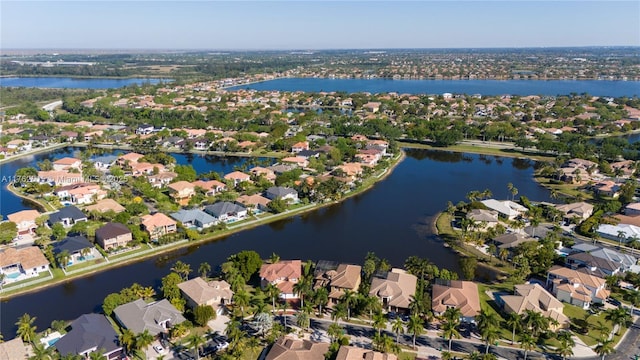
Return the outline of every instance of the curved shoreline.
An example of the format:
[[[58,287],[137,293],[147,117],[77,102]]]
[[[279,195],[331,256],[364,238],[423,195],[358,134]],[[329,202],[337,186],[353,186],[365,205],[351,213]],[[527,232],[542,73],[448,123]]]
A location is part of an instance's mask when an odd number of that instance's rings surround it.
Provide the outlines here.
[[[205,236],[199,239],[192,241],[184,241],[168,245],[155,251],[120,261],[114,262],[105,262],[104,266],[70,275],[46,283],[34,285],[23,290],[18,287],[14,292],[10,288],[6,290],[3,288],[0,296],[0,300],[6,300],[26,294],[37,292],[44,289],[59,285],[63,283],[92,275],[96,273],[110,270],[118,267],[145,260],[169,252],[196,245],[201,245],[206,243],[213,242],[233,234],[277,221],[287,219],[340,203],[350,198],[366,192],[375,186],[379,182],[384,180],[392,173],[396,166],[406,158],[404,151],[400,150],[399,154],[394,157],[389,167],[377,177],[373,175],[368,179],[374,179],[371,183],[355,191],[350,192],[346,194],[339,200],[313,204],[309,206],[279,214],[275,214],[264,219],[259,219],[250,223]]]

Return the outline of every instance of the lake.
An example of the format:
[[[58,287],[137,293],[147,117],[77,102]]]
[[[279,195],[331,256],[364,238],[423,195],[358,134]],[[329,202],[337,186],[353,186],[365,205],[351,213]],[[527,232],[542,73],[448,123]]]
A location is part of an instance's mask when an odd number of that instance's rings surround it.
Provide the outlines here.
[[[350,93],[362,92],[377,93],[395,92],[401,94],[441,94],[445,93],[464,94],[480,94],[486,96],[502,95],[506,94],[515,95],[545,95],[550,96],[587,93],[591,95],[619,97],[624,96],[636,96],[640,94],[640,81],[571,80],[402,80],[380,79],[337,79],[315,78],[284,78],[228,88],[228,90],[245,89],[251,89],[269,91],[285,91],[326,92],[341,91]]]
[[[265,259],[275,252],[283,259],[318,260],[322,259],[361,264],[369,250],[389,260],[392,265],[400,267],[408,256],[415,255],[427,258],[440,267],[458,271],[458,259],[432,232],[432,222],[435,216],[446,207],[448,201],[455,203],[464,200],[468,191],[490,189],[496,198],[510,198],[506,183],[511,182],[519,189],[519,194],[538,201],[550,201],[550,192],[533,181],[534,162],[529,160],[425,150],[408,150],[406,159],[398,165],[392,174],[368,191],[345,201],[309,213],[234,234],[223,239],[189,247],[136,263],[119,267],[37,292],[16,297],[1,303],[0,331],[7,339],[12,338],[16,330],[14,323],[22,314],[27,313],[37,317],[36,324],[39,330],[46,329],[55,318],[71,320],[85,313],[100,311],[104,296],[137,282],[144,286],[159,287],[161,278],[169,273],[171,265],[179,260],[189,263],[196,271],[201,262],[207,262],[215,268],[230,255],[246,249],[256,250]],[[225,160],[211,157],[208,162],[212,169],[234,159]],[[42,306],[45,298],[47,306]]]
[[[135,84],[137,85],[150,84],[157,84],[161,82],[171,82],[171,79],[145,78],[125,78],[121,79],[105,78],[80,78],[58,77],[4,77],[0,79],[0,86],[13,87],[57,88],[90,89],[99,89],[118,88]]]

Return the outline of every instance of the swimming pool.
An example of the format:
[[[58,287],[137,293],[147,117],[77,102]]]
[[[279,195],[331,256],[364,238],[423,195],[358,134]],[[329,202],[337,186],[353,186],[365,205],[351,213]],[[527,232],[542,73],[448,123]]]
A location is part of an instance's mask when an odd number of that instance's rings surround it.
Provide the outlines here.
[[[5,274],[6,278],[14,280],[20,277],[22,274],[18,272],[13,273]]]

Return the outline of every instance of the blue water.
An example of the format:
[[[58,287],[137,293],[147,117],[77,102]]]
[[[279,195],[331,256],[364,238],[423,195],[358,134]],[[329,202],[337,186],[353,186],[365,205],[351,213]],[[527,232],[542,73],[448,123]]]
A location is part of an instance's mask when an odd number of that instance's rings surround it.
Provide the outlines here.
[[[9,273],[11,274],[6,274],[6,277],[10,279],[14,279],[18,278],[21,274],[22,273]]]
[[[157,84],[161,82],[170,82],[172,79],[160,79],[154,78],[150,79],[142,78],[113,79],[93,78],[79,78],[57,77],[13,77],[9,78],[0,78],[0,86],[15,87],[55,88],[74,88],[99,89],[118,88],[134,84],[141,85],[146,83],[153,84]]]
[[[428,80],[348,79],[292,78],[280,79],[233,87],[228,89],[250,89],[272,91],[291,91],[322,92],[343,91],[349,93],[363,92],[380,93],[395,92],[401,94],[440,94],[444,93],[465,94],[479,94],[487,96],[510,94],[511,95],[546,95],[550,96],[588,93],[590,95],[615,97],[640,95],[640,81],[571,80]]]
[[[56,338],[52,339],[47,341],[48,346],[52,346],[61,338]]]

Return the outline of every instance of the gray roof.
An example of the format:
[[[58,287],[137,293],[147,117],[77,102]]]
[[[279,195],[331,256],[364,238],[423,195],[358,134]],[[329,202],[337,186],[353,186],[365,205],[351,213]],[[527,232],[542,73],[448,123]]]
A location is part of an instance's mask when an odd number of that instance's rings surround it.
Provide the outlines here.
[[[600,248],[602,249],[595,250],[591,252],[592,256],[601,258],[606,259],[614,263],[619,264],[624,268],[628,268],[633,265],[636,265],[637,259],[631,255],[623,254],[617,251],[606,248]]]
[[[209,214],[213,215],[214,217],[219,218],[220,216],[225,214],[241,212],[246,210],[246,208],[240,205],[235,203],[228,202],[222,201],[224,202],[218,202],[211,205],[205,207],[205,211]]]
[[[101,239],[111,239],[123,235],[131,233],[130,229],[126,225],[119,223],[110,222],[96,230],[95,234],[96,238]]]
[[[586,243],[581,243],[579,244],[573,245],[571,249],[574,251],[579,252],[588,252],[600,249],[598,246],[593,245]]]
[[[74,221],[82,219],[87,219],[86,215],[80,210],[74,206],[67,206],[54,213],[49,216],[48,223],[52,225],[58,222],[62,222],[65,219],[73,219]]]
[[[206,224],[216,222],[215,218],[203,211],[198,209],[181,209],[178,211],[170,214],[171,217],[177,221],[184,223],[193,222],[197,222],[201,224]]]
[[[154,335],[164,331],[160,323],[168,320],[172,326],[186,320],[180,312],[166,299],[147,304],[143,299],[138,300],[121,305],[115,308],[114,312],[118,321],[126,328],[137,334],[141,333],[147,330]]]
[[[103,349],[105,354],[108,354],[118,350],[123,349],[118,344],[118,336],[111,324],[104,315],[96,314],[84,314],[71,323],[71,331],[57,341],[54,346],[62,356],[70,354],[80,354],[92,349]]]
[[[86,248],[92,248],[93,244],[90,243],[86,237],[82,236],[73,236],[71,237],[67,237],[62,240],[58,242],[53,244],[53,252],[57,254],[62,252],[66,250],[70,254],[72,254]]]
[[[266,190],[265,195],[267,198],[272,199],[280,197],[280,198],[290,194],[295,194],[297,197],[297,191],[291,188],[282,187],[278,187],[274,186],[275,187],[271,187]]]
[[[117,160],[118,156],[112,155],[103,155],[105,156],[100,156],[92,159],[90,160],[94,163],[99,162],[106,164],[110,164],[113,163]]]

